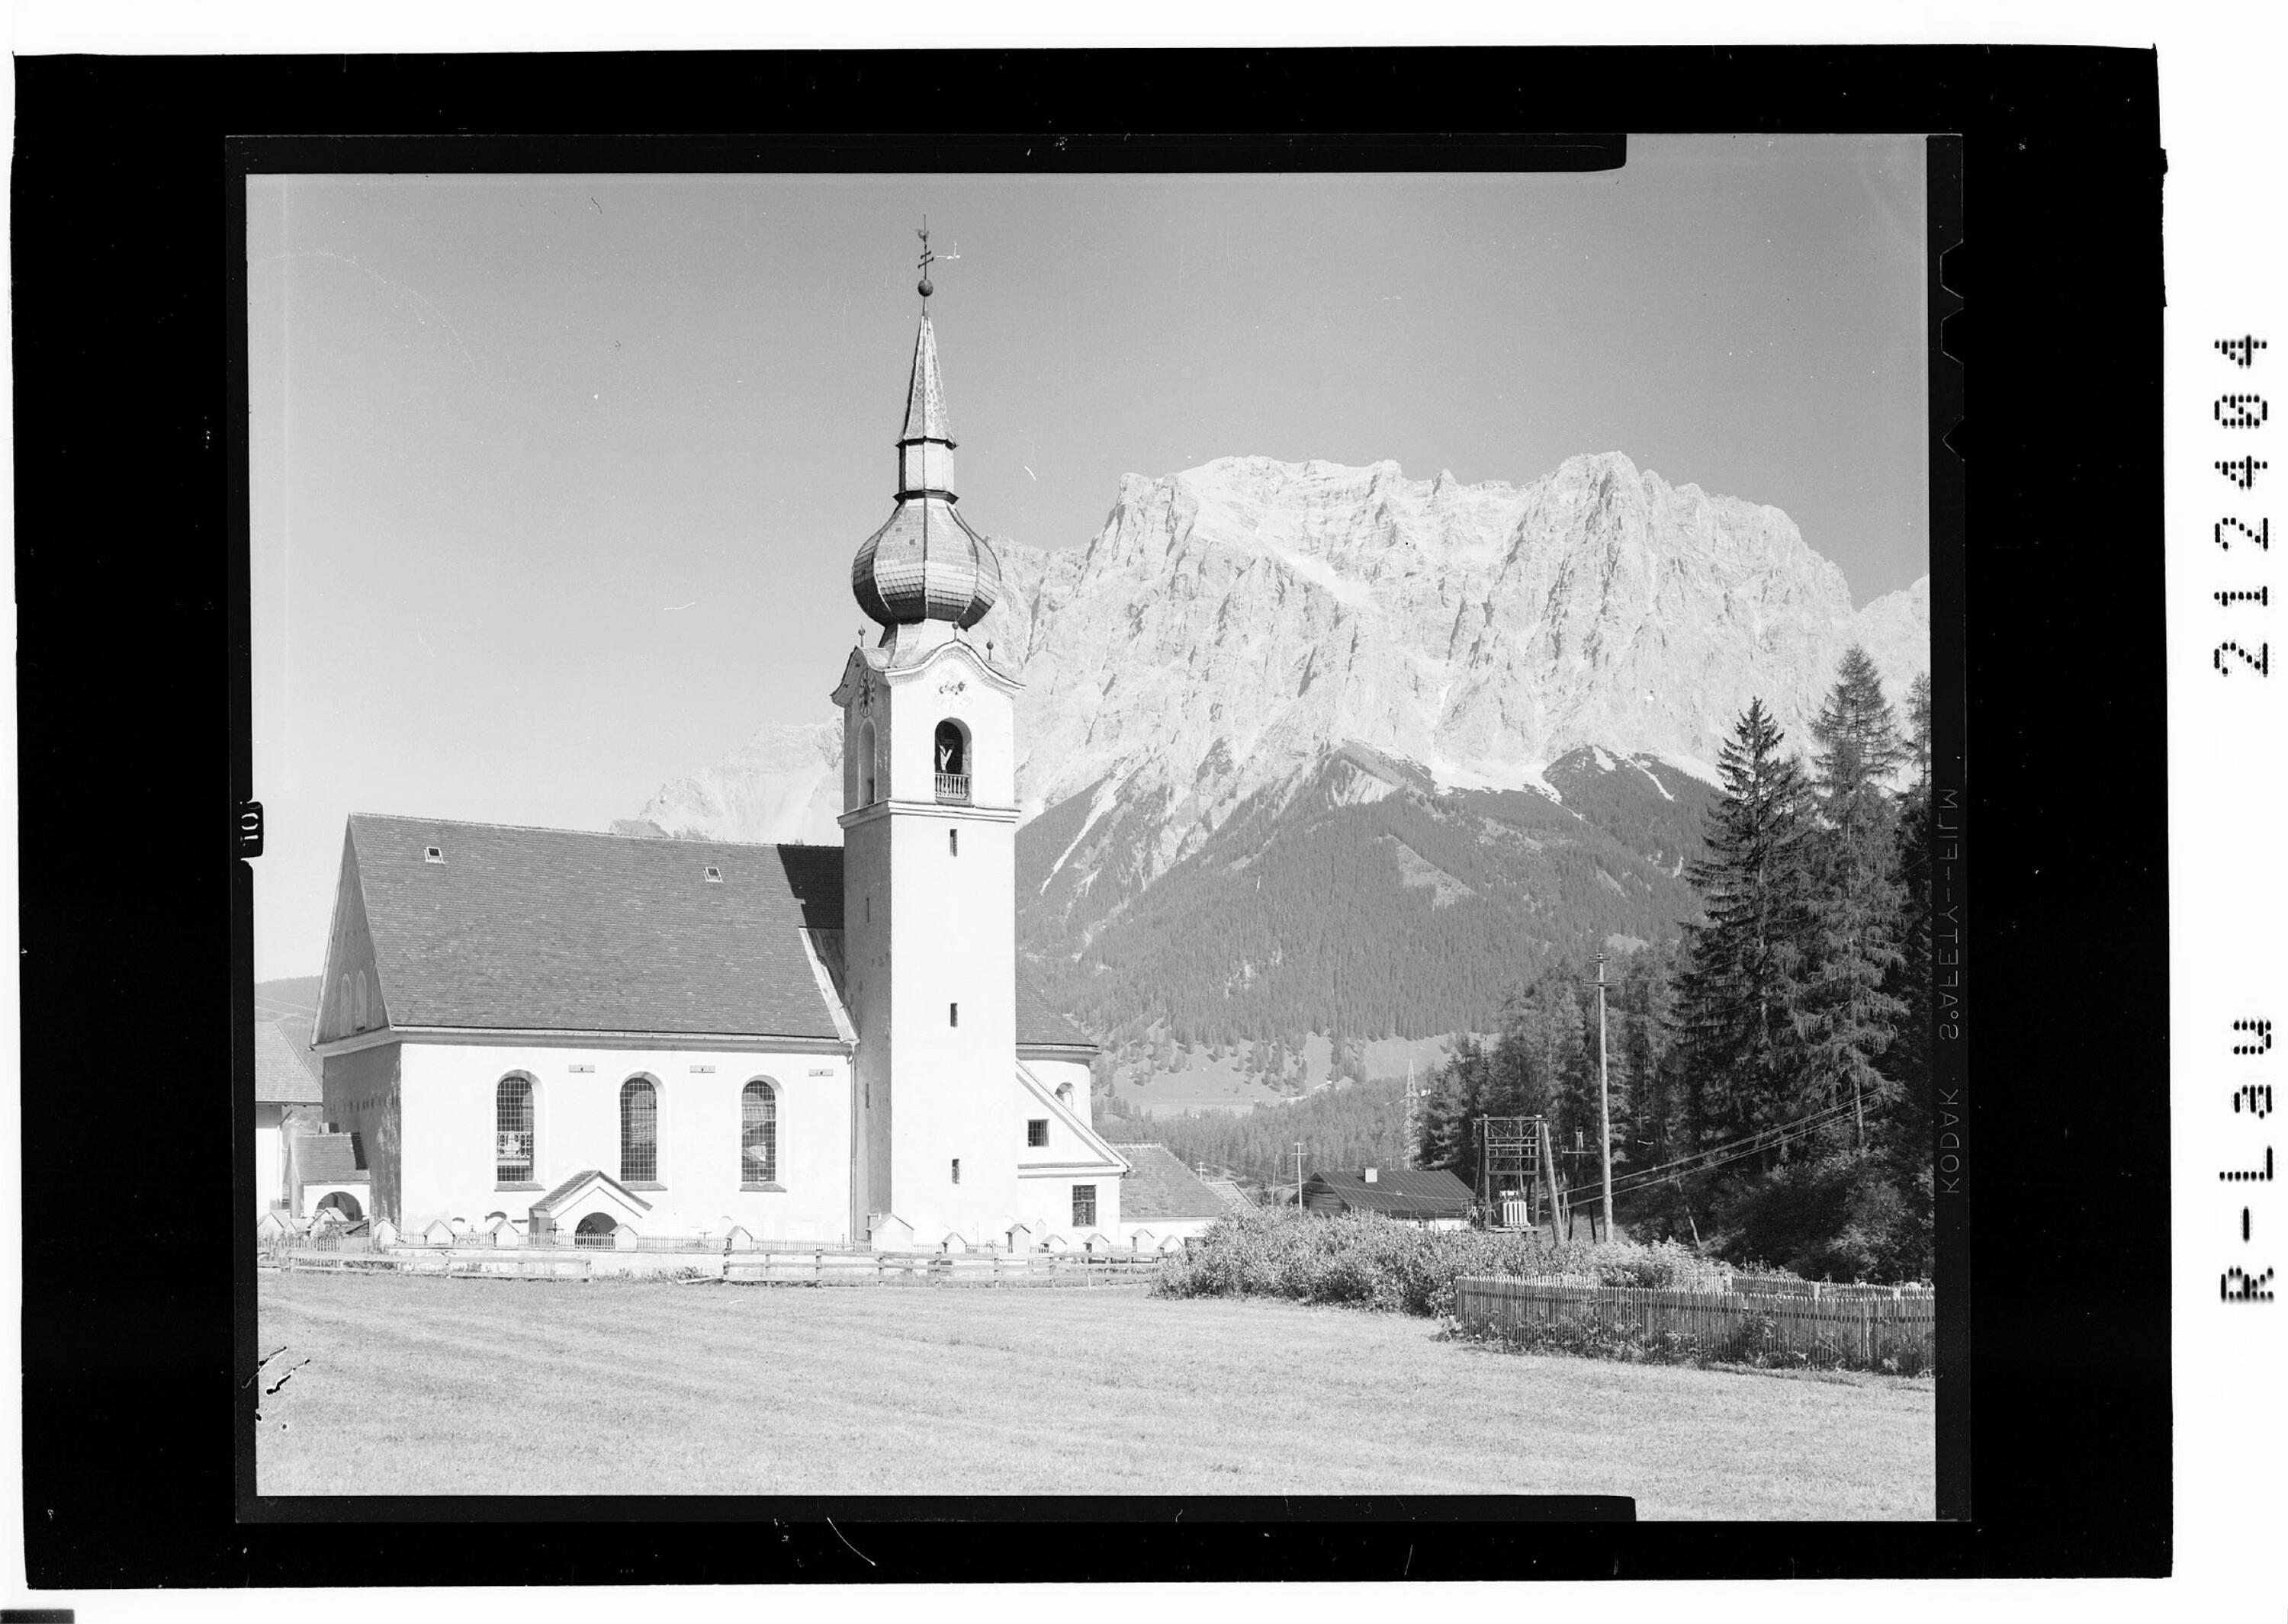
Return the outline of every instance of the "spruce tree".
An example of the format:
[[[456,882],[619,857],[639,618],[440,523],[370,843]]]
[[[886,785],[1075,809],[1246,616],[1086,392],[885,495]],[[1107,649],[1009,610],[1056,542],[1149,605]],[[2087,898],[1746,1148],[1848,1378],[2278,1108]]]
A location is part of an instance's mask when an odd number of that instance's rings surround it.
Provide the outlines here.
[[[1887,782],[1908,757],[1875,668],[1862,647],[1847,650],[1823,710],[1811,727],[1816,743],[1814,779],[1821,832],[1810,844],[1815,883],[1810,963],[1798,1024],[1803,1062],[1797,1104],[1805,1110],[1851,1101],[1855,1146],[1866,1147],[1868,1113],[1887,1109],[1897,1090],[1878,1065],[1905,1013],[1905,1003],[1885,986],[1901,964],[1902,888],[1894,877],[1898,810]]]
[[[1490,1063],[1485,1049],[1475,1038],[1465,1037],[1450,1060],[1433,1074],[1419,1110],[1419,1134],[1416,1153],[1418,1167],[1450,1168],[1474,1188],[1477,1171],[1474,1118],[1487,1109]]]
[[[1784,1121],[1793,1074],[1804,942],[1810,918],[1806,845],[1811,831],[1806,787],[1794,760],[1782,752],[1784,736],[1757,699],[1740,718],[1719,760],[1725,793],[1706,815],[1704,856],[1687,871],[1702,900],[1706,919],[1687,927],[1682,966],[1677,979],[1672,1020],[1691,1097],[1689,1113],[1695,1143],[1729,1139]]]
[[[1908,741],[1915,775],[1900,803],[1892,873],[1902,899],[1898,963],[1886,978],[1885,989],[1904,1005],[1884,1066],[1896,1085],[1897,1099],[1871,1137],[1887,1177],[1901,1197],[1903,1216],[1881,1262],[1895,1278],[1928,1278],[1931,1269],[1934,1193],[1931,1182],[1934,877],[1931,862],[1931,706],[1928,677],[1918,674],[1908,695]]]
[[[1666,954],[1662,947],[1648,947],[1632,955],[1611,1003],[1612,1028],[1609,1034],[1616,1098],[1616,1161],[1653,1166],[1668,1160],[1671,1107],[1663,1063],[1666,1048],[1664,1025],[1670,994]]]
[[[1563,960],[1537,983],[1529,1002],[1531,1016],[1528,1035],[1529,1061],[1540,1080],[1558,1142],[1566,1147],[1595,1149],[1600,1124],[1598,1103],[1594,1025],[1594,994],[1584,986],[1580,965]]]

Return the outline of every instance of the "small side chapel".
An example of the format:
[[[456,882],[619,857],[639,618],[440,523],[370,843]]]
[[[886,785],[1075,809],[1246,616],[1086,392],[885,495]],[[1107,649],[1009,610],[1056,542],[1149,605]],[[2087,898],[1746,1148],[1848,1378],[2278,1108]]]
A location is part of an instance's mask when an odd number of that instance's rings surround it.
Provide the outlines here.
[[[723,1234],[902,1249],[1128,1243],[1119,1193],[1128,1164],[1091,1127],[1088,1071],[1097,1049],[1018,977],[1015,951],[1015,664],[971,635],[1000,595],[1000,562],[960,512],[929,297],[926,238],[922,298],[891,517],[856,551],[853,590],[880,638],[850,654],[832,698],[845,717],[844,847],[705,843],[358,814],[348,820],[313,1046],[322,1060],[323,1114],[369,1176],[373,1215],[415,1233],[436,1221],[506,1222],[532,1237]]]

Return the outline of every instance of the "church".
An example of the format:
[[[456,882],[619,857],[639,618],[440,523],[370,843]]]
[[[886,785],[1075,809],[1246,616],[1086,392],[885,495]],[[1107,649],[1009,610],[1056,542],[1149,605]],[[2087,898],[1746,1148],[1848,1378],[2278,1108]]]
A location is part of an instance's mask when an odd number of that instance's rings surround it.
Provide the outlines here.
[[[928,306],[927,255],[892,515],[856,551],[852,586],[879,638],[851,653],[832,695],[845,726],[843,847],[718,844],[362,814],[348,820],[314,1029],[326,1123],[352,1144],[376,1216],[413,1233],[435,1222],[505,1220],[532,1238],[680,1237],[743,1229],[759,1240],[907,1249],[1131,1243],[1120,1196],[1128,1162],[1092,1129],[1088,1069],[1097,1048],[1018,977],[1015,947],[1015,698],[1024,685],[1011,654],[970,635],[1000,595],[1000,562],[957,509],[951,439]]]

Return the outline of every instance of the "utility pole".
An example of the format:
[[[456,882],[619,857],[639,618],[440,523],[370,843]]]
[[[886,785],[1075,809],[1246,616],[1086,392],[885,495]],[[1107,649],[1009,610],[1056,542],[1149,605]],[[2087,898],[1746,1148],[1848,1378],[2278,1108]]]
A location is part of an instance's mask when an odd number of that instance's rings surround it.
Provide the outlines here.
[[[1601,1126],[1601,1146],[1602,1174],[1602,1217],[1607,1240],[1613,1239],[1613,1221],[1611,1137],[1607,1053],[1605,955],[1601,953],[1593,958],[1598,970],[1596,985],[1598,1003]]]
[[[1296,1208],[1299,1216],[1302,1210],[1302,1201],[1304,1142],[1297,1141],[1295,1145],[1296,1169]]]
[[[1415,1154],[1416,1137],[1416,1105],[1414,1062],[1410,1058],[1405,1096],[1405,1110],[1401,1162],[1402,1168],[1411,1169]]]

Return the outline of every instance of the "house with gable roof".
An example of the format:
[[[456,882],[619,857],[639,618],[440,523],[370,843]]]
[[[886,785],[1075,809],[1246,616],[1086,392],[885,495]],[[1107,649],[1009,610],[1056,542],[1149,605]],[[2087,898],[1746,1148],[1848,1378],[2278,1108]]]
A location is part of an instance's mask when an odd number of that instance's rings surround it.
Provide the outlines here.
[[[317,1131],[322,1120],[322,1090],[318,1063],[274,1019],[258,1020],[255,1029],[255,1195],[257,1216],[274,1210],[304,1216],[298,1197],[298,1148],[305,1135]]]
[[[1434,1228],[1466,1228],[1474,1200],[1469,1187],[1450,1169],[1380,1168],[1369,1167],[1356,1173],[1342,1170],[1314,1171],[1301,1186],[1303,1207],[1307,1211],[1330,1216],[1357,1212],[1372,1213]]]

